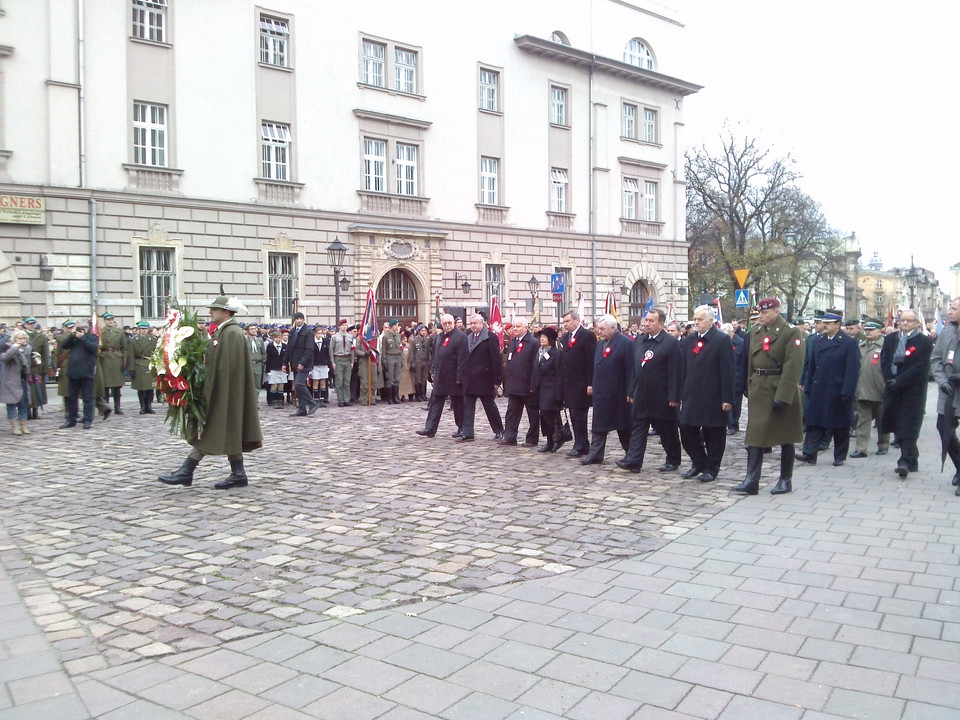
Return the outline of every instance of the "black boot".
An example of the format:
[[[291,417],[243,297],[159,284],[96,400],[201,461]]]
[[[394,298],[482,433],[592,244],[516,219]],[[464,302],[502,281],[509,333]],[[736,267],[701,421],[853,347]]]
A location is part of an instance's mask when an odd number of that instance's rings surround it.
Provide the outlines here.
[[[123,415],[124,413],[121,407],[121,396],[119,388],[114,388],[114,408],[113,412],[117,415]]]
[[[145,405],[144,392],[142,391],[138,391],[138,399],[140,407],[139,414],[141,415],[146,414],[146,409]]]
[[[152,407],[152,391],[144,391],[144,403],[146,414],[156,414]]]
[[[762,469],[763,457],[763,448],[747,446],[747,470],[745,478],[742,483],[732,488],[733,491],[745,493],[749,495],[757,495],[759,491],[759,482]]]
[[[219,482],[214,485],[214,489],[228,489],[236,487],[244,487],[248,485],[248,480],[244,470],[243,461],[242,457],[235,459],[230,459],[231,474],[224,480]]]
[[[538,448],[537,452],[542,453],[554,452],[558,449],[552,441],[548,441],[547,444],[539,448]]]
[[[399,387],[394,385],[391,389],[391,404],[401,404],[399,392]]]
[[[781,460],[780,477],[776,486],[771,490],[771,494],[783,494],[792,492],[792,478],[795,461],[795,447],[791,444],[781,446]]]
[[[159,479],[162,483],[170,485],[175,485],[192,486],[194,471],[198,464],[198,461],[188,456],[178,470],[171,474],[166,476],[160,476]]]

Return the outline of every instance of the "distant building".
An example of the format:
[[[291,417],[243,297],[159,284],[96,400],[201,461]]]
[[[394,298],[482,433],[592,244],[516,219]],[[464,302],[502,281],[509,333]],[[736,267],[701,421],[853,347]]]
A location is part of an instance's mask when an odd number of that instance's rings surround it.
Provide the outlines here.
[[[898,310],[906,308],[920,308],[925,320],[932,323],[938,308],[943,309],[943,295],[934,273],[921,267],[912,266],[908,268],[894,268],[888,271],[861,270],[859,276],[859,286],[865,314],[877,317],[885,321],[890,317],[895,317]],[[879,258],[874,252],[874,261]]]
[[[589,3],[491,1],[477,7],[425,0],[408,9],[382,0],[332,5],[311,0],[200,2],[193,0],[86,0],[82,3],[6,2],[0,36],[0,319],[35,315],[45,325],[88,314],[92,303],[116,313],[124,324],[163,317],[168,296],[200,308],[223,289],[242,298],[261,322],[286,322],[297,307],[313,322],[335,322],[334,274],[326,250],[337,238],[347,247],[340,315],[358,320],[368,286],[375,289],[380,317],[432,320],[438,294],[444,306],[484,307],[498,294],[505,314],[526,313],[531,275],[538,279],[545,320],[555,321],[557,310],[576,306],[579,292],[596,313],[613,287],[624,319],[638,317],[649,297],[685,318],[688,311],[683,128],[684,99],[701,88],[673,75],[683,56],[683,26],[672,12],[648,0],[599,0]],[[564,278],[558,302],[552,301],[550,275]]]

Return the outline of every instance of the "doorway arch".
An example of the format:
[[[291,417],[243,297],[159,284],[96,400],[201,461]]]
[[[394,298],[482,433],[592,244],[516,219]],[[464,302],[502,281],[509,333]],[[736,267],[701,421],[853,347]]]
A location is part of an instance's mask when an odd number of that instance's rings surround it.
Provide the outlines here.
[[[416,280],[402,268],[393,268],[385,273],[378,282],[376,290],[377,315],[381,322],[396,318],[404,327],[409,323],[417,324],[419,312],[419,304]]]

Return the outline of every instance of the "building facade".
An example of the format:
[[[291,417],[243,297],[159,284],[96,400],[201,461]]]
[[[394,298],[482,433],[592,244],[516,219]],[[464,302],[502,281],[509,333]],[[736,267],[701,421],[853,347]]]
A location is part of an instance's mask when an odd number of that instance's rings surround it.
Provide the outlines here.
[[[169,297],[202,308],[221,288],[244,299],[254,320],[284,323],[297,308],[315,322],[334,322],[336,290],[326,248],[339,239],[346,247],[339,315],[359,319],[368,286],[376,290],[379,317],[432,320],[439,295],[441,305],[484,309],[496,293],[506,313],[528,314],[531,276],[539,280],[544,318],[576,305],[579,294],[597,311],[611,287],[619,293],[622,314],[639,315],[649,296],[687,315],[683,137],[683,100],[700,87],[670,75],[681,59],[683,27],[676,17],[654,2],[616,0],[511,3],[493,0],[480,10],[427,0],[413,14],[381,0],[332,6],[310,0],[210,3],[175,0],[3,0],[0,22],[0,319],[34,316],[46,325],[108,308],[125,322],[162,319]],[[551,295],[550,277],[563,277],[563,292]]]
[[[878,257],[875,252],[873,259],[866,269],[861,268],[858,280],[861,293],[861,303],[862,313],[887,321],[891,317],[895,318],[899,310],[907,308],[919,309],[927,323],[932,323],[939,309],[943,316],[944,296],[933,272],[920,267],[896,268],[886,271],[876,269],[879,265]]]

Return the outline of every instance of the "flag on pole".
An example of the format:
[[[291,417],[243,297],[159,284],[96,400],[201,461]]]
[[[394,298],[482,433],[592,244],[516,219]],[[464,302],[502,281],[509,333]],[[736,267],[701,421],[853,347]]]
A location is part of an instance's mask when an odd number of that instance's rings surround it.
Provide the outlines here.
[[[943,325],[942,318],[939,305],[935,310],[934,321],[934,326],[938,335],[939,335],[942,329]]]
[[[378,362],[377,340],[379,336],[377,322],[374,290],[371,286],[368,290],[365,309],[363,315],[361,325],[360,340],[365,350],[370,353],[374,362]]]
[[[99,317],[95,307],[92,312],[90,324],[90,332],[95,335],[100,336]]]
[[[716,323],[719,328],[723,323],[722,309],[720,299],[718,296],[715,301],[717,309],[717,319]]]
[[[672,302],[668,302],[666,323],[669,324],[675,322],[674,306]]]
[[[929,335],[929,331],[926,325],[924,316],[921,309],[919,304],[916,309],[917,317],[920,324],[920,329],[923,334]]]
[[[892,304],[887,318],[886,327],[892,327],[894,324],[894,307]]]
[[[608,291],[604,309],[605,314],[612,315],[619,326],[616,297],[612,289]]]
[[[644,307],[644,315],[654,309],[654,299],[652,295],[647,298],[648,299]]]
[[[491,295],[490,318],[490,329],[497,337],[502,351],[504,346],[502,317],[500,305],[499,301],[496,295]]]
[[[585,304],[582,292],[578,290],[577,297],[578,305],[577,310],[580,324],[583,325],[586,319],[584,316],[585,308]]]
[[[435,328],[439,328],[441,325],[441,314],[440,310],[441,304],[441,295],[438,291],[435,296],[435,315],[434,322]]]

